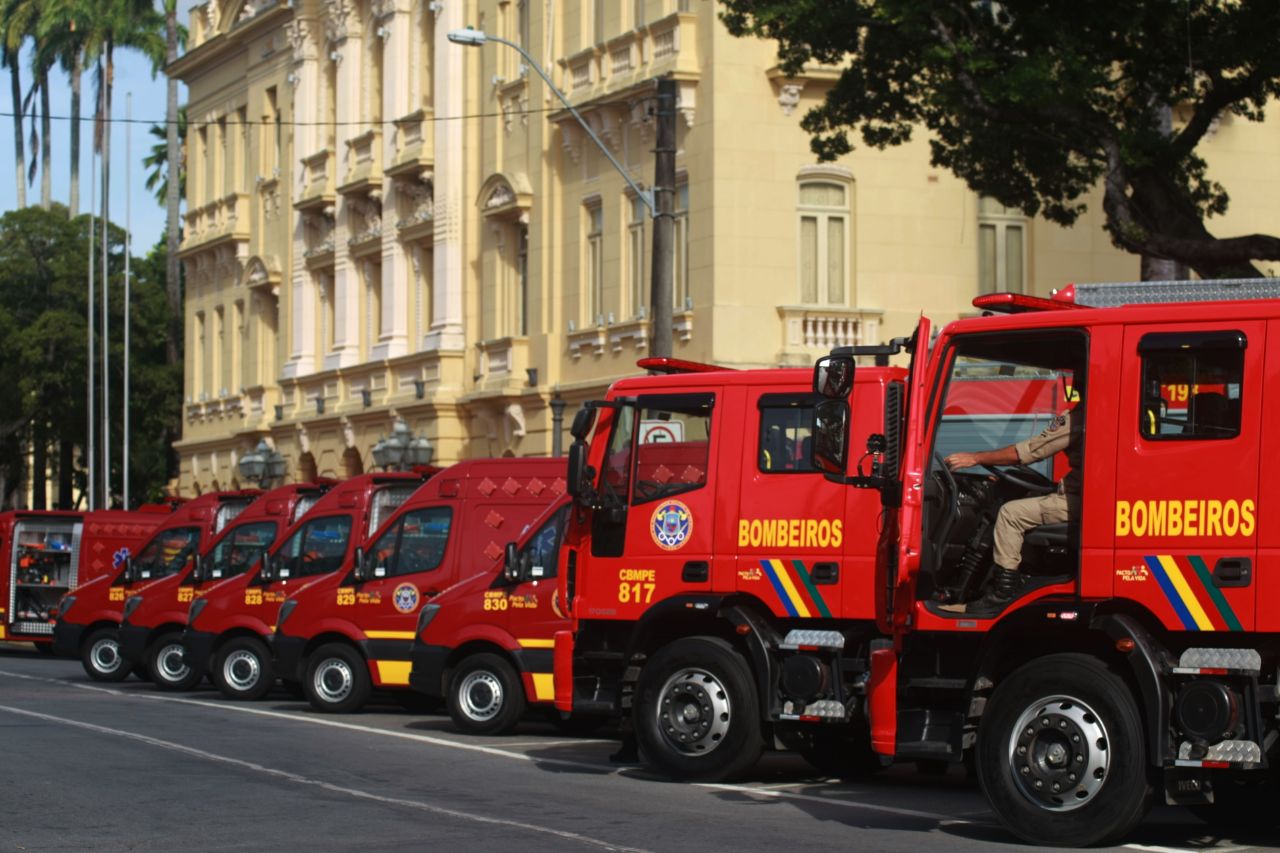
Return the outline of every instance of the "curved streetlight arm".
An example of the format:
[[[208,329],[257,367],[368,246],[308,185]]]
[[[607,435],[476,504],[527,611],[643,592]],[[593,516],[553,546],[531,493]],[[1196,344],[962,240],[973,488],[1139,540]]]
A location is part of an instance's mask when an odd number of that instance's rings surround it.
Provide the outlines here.
[[[655,206],[652,191],[641,189],[630,176],[567,98],[556,86],[549,76],[527,51],[518,44],[506,39],[473,29],[452,30],[446,35],[451,42],[468,46],[480,46],[487,42],[496,42],[513,48],[523,57],[529,67],[538,74],[576,120],[595,144],[645,205],[653,218],[657,218],[658,212]]]

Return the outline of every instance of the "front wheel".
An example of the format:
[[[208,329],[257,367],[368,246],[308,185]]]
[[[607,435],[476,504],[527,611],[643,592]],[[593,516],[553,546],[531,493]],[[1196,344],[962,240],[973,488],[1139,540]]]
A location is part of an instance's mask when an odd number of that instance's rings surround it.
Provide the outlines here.
[[[328,713],[350,713],[358,710],[366,703],[372,688],[368,667],[362,655],[351,647],[340,643],[329,643],[316,650],[308,660],[303,686],[310,704],[317,710]]]
[[[1060,654],[1032,661],[1010,675],[997,687],[982,718],[977,739],[979,781],[995,814],[1006,827],[1027,842],[1044,845],[1094,846],[1113,843],[1135,828],[1151,806],[1152,792],[1146,761],[1145,734],[1137,705],[1127,684],[1097,659],[1086,655]]]
[[[227,698],[241,700],[256,700],[264,698],[274,685],[275,678],[271,656],[265,644],[258,637],[234,637],[224,644],[214,656],[213,679],[220,692]]]
[[[519,675],[506,659],[491,653],[480,653],[466,658],[455,667],[450,678],[446,700],[450,716],[455,726],[463,733],[481,735],[497,735],[509,733],[523,717],[526,702],[523,685]]]
[[[92,632],[86,639],[82,647],[81,659],[84,670],[94,681],[113,683],[122,681],[128,677],[130,671],[120,654],[116,630],[108,627],[102,627]]]
[[[153,684],[159,689],[169,691],[186,691],[194,688],[201,678],[200,674],[184,662],[184,651],[180,641],[180,634],[175,631],[164,634],[151,644],[146,659],[147,671]]]
[[[740,654],[724,641],[713,637],[694,637],[673,642],[650,657],[640,675],[633,712],[635,730],[641,754],[660,771],[676,779],[695,781],[719,781],[734,778],[754,766],[763,750],[757,693],[749,668]]]

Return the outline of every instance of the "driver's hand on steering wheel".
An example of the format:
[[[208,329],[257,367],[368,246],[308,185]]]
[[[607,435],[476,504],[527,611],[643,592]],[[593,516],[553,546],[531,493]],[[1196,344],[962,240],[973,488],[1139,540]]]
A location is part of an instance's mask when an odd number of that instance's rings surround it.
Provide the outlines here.
[[[975,453],[965,452],[958,452],[949,455],[943,459],[944,462],[951,471],[955,471],[975,466],[979,464]]]

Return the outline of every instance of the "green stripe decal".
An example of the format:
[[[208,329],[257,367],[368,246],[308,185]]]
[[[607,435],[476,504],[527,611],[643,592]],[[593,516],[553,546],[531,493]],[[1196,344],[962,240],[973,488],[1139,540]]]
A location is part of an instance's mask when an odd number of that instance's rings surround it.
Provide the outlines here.
[[[1243,627],[1220,588],[1216,585],[1203,559],[1197,555],[1188,556],[1189,562],[1228,627],[1232,631],[1242,631]]]
[[[831,613],[825,602],[815,586],[803,562],[799,560],[793,560],[792,563],[796,571],[798,576],[808,591],[812,599],[823,617],[827,618],[831,618]]]

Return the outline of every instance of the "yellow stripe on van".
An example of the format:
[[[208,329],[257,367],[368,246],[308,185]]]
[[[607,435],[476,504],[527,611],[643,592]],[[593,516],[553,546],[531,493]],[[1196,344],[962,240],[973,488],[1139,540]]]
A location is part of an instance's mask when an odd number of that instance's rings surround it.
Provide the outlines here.
[[[415,631],[366,631],[365,634],[368,639],[414,640],[415,636]]]
[[[408,685],[412,665],[410,661],[393,661],[380,660],[375,661],[381,683],[385,685]]]
[[[1199,629],[1205,631],[1215,631],[1214,626],[1186,580],[1176,562],[1171,555],[1159,555],[1158,559]]]
[[[553,701],[555,697],[554,678],[553,673],[531,673],[534,689],[534,701]]]
[[[0,640],[4,640],[6,636],[6,629],[2,626],[0,626]]]
[[[522,648],[554,648],[555,643],[554,639],[518,639],[517,641]]]

